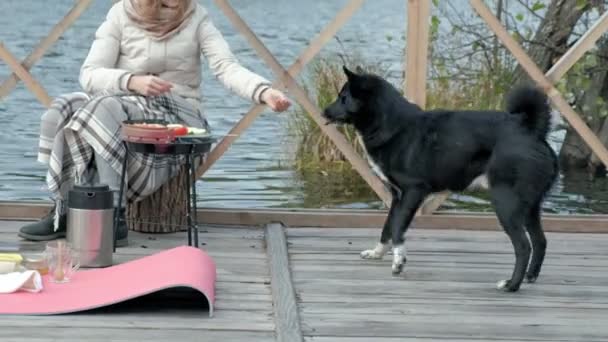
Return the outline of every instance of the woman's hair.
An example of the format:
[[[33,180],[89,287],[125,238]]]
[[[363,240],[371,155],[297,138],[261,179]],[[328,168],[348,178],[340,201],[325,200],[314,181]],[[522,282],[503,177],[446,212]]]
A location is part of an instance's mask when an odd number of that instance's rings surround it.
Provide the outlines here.
[[[149,32],[154,36],[158,38],[163,38],[182,25],[190,16],[194,9],[193,0],[125,0],[125,9],[130,19],[143,29]]]

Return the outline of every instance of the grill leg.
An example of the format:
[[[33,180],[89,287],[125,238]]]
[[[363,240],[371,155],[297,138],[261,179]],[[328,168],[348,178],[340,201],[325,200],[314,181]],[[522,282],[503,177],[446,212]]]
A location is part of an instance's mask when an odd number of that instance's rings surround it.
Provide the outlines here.
[[[114,212],[113,236],[113,251],[116,252],[117,231],[120,219],[120,210],[122,206],[122,199],[124,194],[125,180],[128,158],[128,146],[126,143],[122,143],[125,148],[125,153],[123,159],[120,185],[119,192],[119,202],[117,207]]]
[[[190,177],[185,177],[185,184],[187,195],[186,193],[187,201],[187,214],[188,234],[188,246],[192,246],[192,219],[191,196],[191,190]],[[186,164],[185,166],[186,170],[186,174],[189,174],[190,170],[190,155],[186,153]]]
[[[198,236],[197,211],[197,205],[196,182],[196,167],[194,161],[191,165],[191,172],[192,202],[193,212],[192,216],[194,235],[194,244],[198,249],[199,245]]]

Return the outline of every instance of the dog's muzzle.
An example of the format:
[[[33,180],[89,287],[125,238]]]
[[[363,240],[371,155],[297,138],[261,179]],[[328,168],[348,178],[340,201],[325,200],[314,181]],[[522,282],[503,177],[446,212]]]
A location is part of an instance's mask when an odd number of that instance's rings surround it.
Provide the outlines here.
[[[336,120],[328,115],[326,111],[323,111],[321,114],[322,117],[326,120],[325,124],[326,126],[332,124],[336,122]]]

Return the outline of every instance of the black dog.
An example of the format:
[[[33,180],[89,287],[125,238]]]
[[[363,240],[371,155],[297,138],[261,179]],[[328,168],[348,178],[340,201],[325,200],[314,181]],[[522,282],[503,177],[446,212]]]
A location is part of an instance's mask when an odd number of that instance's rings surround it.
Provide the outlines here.
[[[352,124],[360,135],[371,163],[381,171],[379,175],[390,186],[393,199],[377,248],[360,253],[362,258],[382,258],[387,251],[392,240],[394,254],[392,268],[394,274],[401,273],[405,260],[404,235],[417,210],[427,195],[446,190],[455,192],[465,190],[479,177],[487,177],[493,205],[500,223],[511,240],[517,258],[511,279],[500,281],[496,286],[505,291],[517,291],[525,277],[528,282],[534,282],[539,275],[544,258],[547,243],[541,224],[541,205],[545,195],[551,188],[558,174],[558,158],[546,141],[551,119],[550,108],[545,94],[534,87],[521,87],[512,92],[507,100],[506,112],[494,111],[456,111],[446,110],[424,111],[416,105],[407,101],[390,83],[378,76],[364,73],[359,69],[355,73],[343,67],[348,79],[335,102],[327,107],[323,114],[329,123]],[[531,249],[526,230],[530,236],[533,250],[529,268]]]

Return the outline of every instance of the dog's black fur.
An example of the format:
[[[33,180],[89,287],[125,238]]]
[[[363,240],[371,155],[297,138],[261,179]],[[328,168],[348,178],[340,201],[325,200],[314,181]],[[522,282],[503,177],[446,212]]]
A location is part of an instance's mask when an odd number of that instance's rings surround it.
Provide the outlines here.
[[[545,195],[551,188],[558,174],[558,158],[546,141],[551,119],[547,98],[543,92],[533,87],[521,87],[509,94],[505,111],[444,110],[424,111],[418,106],[406,100],[395,87],[379,76],[364,73],[358,68],[356,73],[344,67],[347,79],[336,101],[327,107],[323,114],[328,123],[352,124],[361,136],[369,157],[377,164],[391,184],[393,198],[389,214],[381,234],[381,242],[386,245],[392,240],[393,246],[404,244],[404,235],[417,210],[427,195],[444,190],[463,191],[479,176],[486,174],[490,187],[491,201],[501,224],[513,244],[516,260],[512,276],[502,287],[505,291],[517,291],[525,277],[531,283],[539,276],[547,245],[541,224],[541,205]],[[533,250],[532,254],[526,230],[529,234]]]

